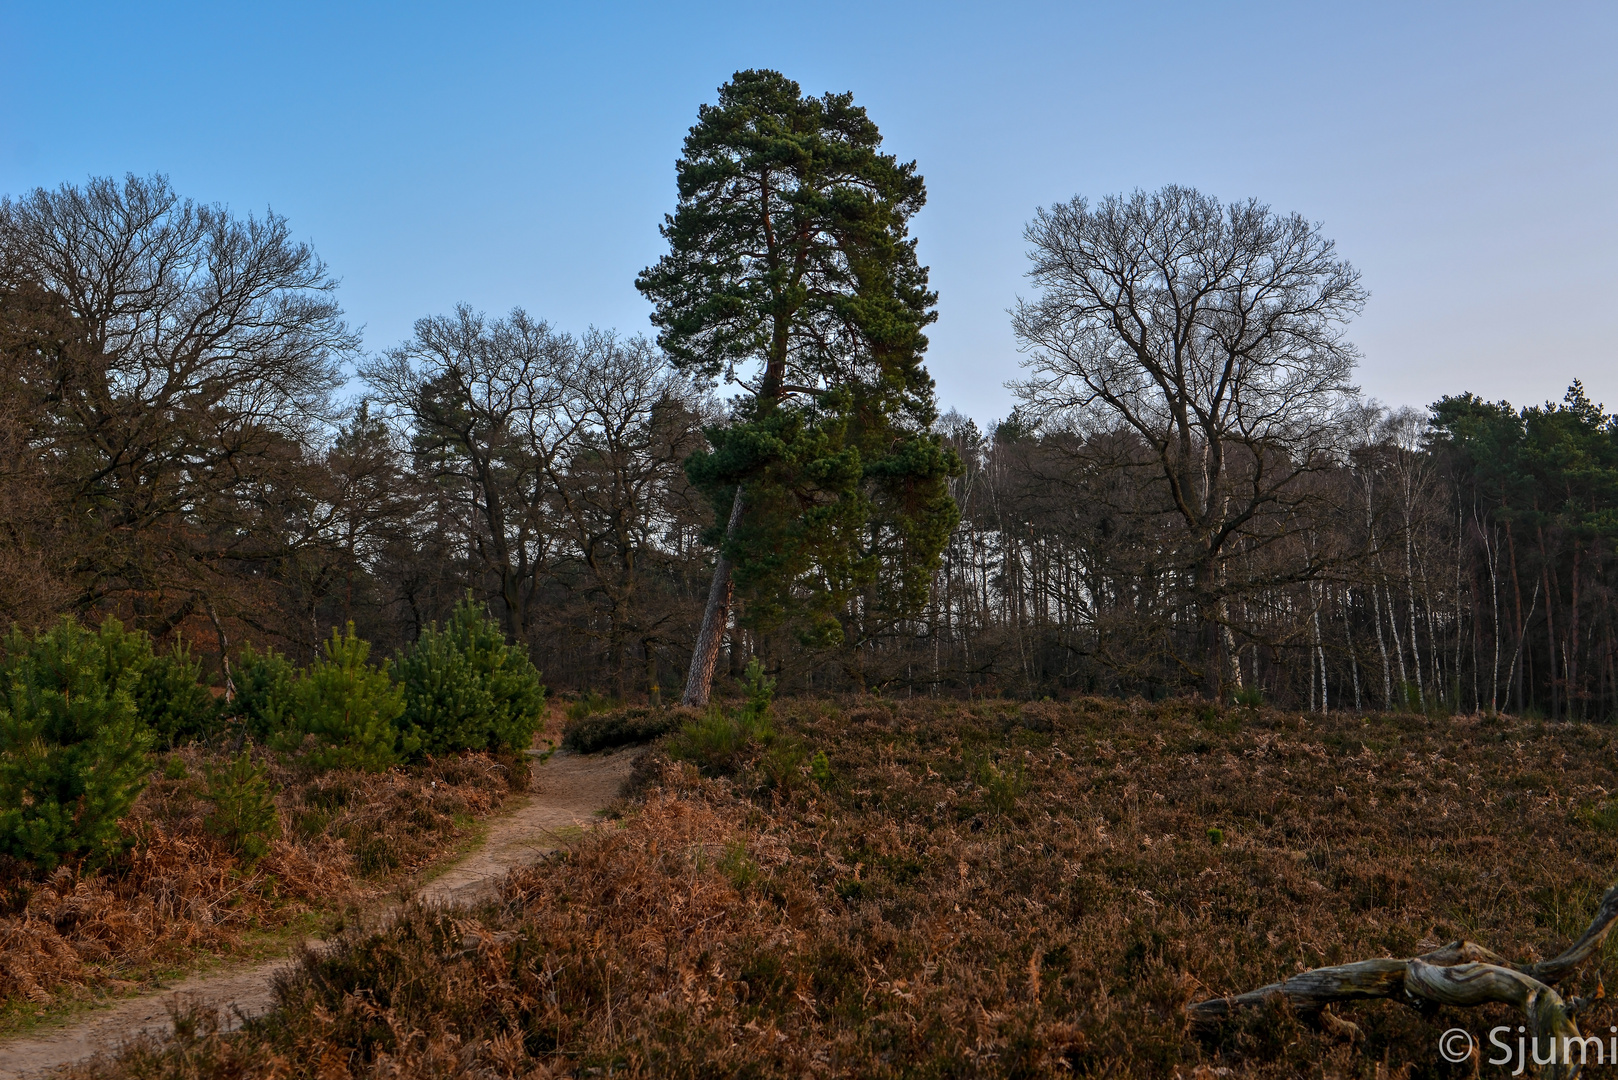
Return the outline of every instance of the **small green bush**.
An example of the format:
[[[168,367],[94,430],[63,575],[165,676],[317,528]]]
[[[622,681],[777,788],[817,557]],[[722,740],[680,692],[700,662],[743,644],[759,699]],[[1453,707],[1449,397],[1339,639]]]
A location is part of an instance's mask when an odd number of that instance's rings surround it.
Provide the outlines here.
[[[755,714],[746,707],[729,713],[713,706],[704,716],[683,725],[671,741],[669,751],[672,758],[693,762],[707,775],[721,775],[735,771],[743,752],[755,744],[768,746],[774,739],[775,733],[767,716]]]
[[[612,711],[619,707],[620,702],[615,699],[604,696],[591,689],[569,704],[565,712],[566,718],[570,721],[581,721],[593,715]]]
[[[1243,687],[1233,692],[1232,701],[1234,705],[1256,710],[1264,704],[1264,694],[1261,687],[1254,686],[1252,687]]]
[[[757,883],[760,877],[760,872],[756,863],[748,856],[745,843],[738,839],[726,842],[724,853],[719,863],[719,867],[737,890],[742,891]]]
[[[271,841],[279,837],[281,833],[274,797],[275,789],[264,767],[254,764],[249,753],[245,750],[221,768],[208,766],[206,795],[215,806],[203,821],[206,831],[222,838],[235,852],[249,861],[255,861],[268,853]]]
[[[213,734],[221,709],[202,679],[202,665],[180,641],[168,654],[149,654],[133,694],[137,713],[167,746],[173,747],[198,739],[206,739]]]
[[[674,759],[692,762],[707,774],[729,772],[737,755],[746,744],[747,740],[736,717],[727,714],[715,705],[701,717],[683,724],[669,745],[669,753]]]
[[[61,690],[85,691],[94,687],[108,694],[123,690],[133,705],[139,681],[152,656],[151,641],[143,632],[126,630],[118,619],[109,616],[93,631],[65,616],[56,626],[30,637],[13,628],[5,641],[7,675],[15,674],[22,664],[29,668],[31,684]]]
[[[1618,834],[1618,800],[1609,800],[1595,804],[1586,804],[1578,807],[1571,813],[1574,820],[1597,831],[1611,835]]]
[[[10,663],[26,655],[42,671],[61,671],[64,664],[75,666],[74,678],[89,678],[99,683],[109,695],[120,690],[129,695],[137,718],[157,735],[160,742],[171,747],[210,735],[219,711],[211,693],[202,680],[202,666],[181,640],[169,654],[155,654],[150,637],[142,631],[126,629],[119,620],[108,615],[95,630],[87,630],[66,616],[57,626],[29,638],[14,629],[4,644]]]
[[[759,766],[770,789],[788,794],[801,784],[803,779],[802,767],[808,756],[807,751],[800,741],[792,738],[778,738],[762,757]]]
[[[715,705],[702,717],[685,723],[671,742],[670,753],[673,758],[694,762],[705,774],[718,775],[734,771],[743,752],[754,744],[769,747],[776,737],[769,717],[776,681],[767,677],[760,661],[755,657],[750,660],[743,673],[742,684],[746,697],[744,705],[732,713],[724,712]]]
[[[226,711],[244,726],[246,734],[261,742],[266,742],[290,728],[293,709],[293,687],[297,673],[291,662],[283,655],[269,648],[262,654],[247,646],[232,669],[236,694]]]
[[[690,711],[641,707],[627,707],[601,715],[589,715],[569,722],[563,730],[562,748],[579,753],[592,753],[607,749],[651,741],[679,728],[683,722],[694,717]]]
[[[810,761],[810,774],[815,783],[823,789],[830,788],[835,778],[834,773],[828,757],[823,750],[817,750]]]
[[[406,708],[402,690],[392,684],[386,672],[366,663],[370,644],[356,636],[351,622],[342,636],[335,630],[323,647],[324,657],[308,667],[292,685],[292,722],[272,743],[282,750],[303,751],[302,764],[313,771],[348,768],[379,772],[385,770],[416,749],[413,738],[401,734],[396,723]]]
[[[769,712],[777,684],[776,680],[766,676],[764,667],[757,657],[752,657],[743,671],[742,684],[746,698],[745,713],[756,720],[764,718]]]
[[[0,851],[48,872],[66,858],[85,856],[92,862],[103,861],[123,846],[118,821],[127,813],[148,779],[151,730],[138,718],[131,690],[138,678],[141,641],[110,618],[98,632],[87,631],[68,619],[30,639],[15,631],[6,640],[6,658],[0,669],[4,695],[0,711]]]
[[[982,788],[985,806],[996,813],[1006,814],[1014,810],[1025,786],[1025,772],[1020,762],[1012,768],[1003,768],[985,758],[977,769],[977,781]]]
[[[500,628],[483,606],[468,600],[457,606],[445,628],[431,627],[392,663],[392,673],[402,687],[405,706],[401,725],[408,739],[414,741],[423,754],[440,754],[464,750],[527,748],[542,721],[545,689],[524,648],[508,645]]]
[[[1197,718],[1202,727],[1211,733],[1224,736],[1230,736],[1240,730],[1241,724],[1240,716],[1220,709],[1211,703],[1197,710]]]

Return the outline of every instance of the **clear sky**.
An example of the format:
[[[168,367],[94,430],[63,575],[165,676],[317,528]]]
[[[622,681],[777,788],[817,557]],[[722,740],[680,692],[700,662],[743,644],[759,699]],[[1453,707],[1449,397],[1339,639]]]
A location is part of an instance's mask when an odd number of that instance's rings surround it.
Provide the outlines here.
[[[1019,373],[1006,310],[1026,287],[1022,226],[1038,204],[1178,182],[1229,200],[1251,196],[1319,221],[1362,272],[1372,300],[1351,333],[1366,357],[1359,378],[1368,395],[1415,406],[1464,389],[1521,403],[1558,398],[1572,377],[1618,408],[1618,4],[1227,3],[905,4],[875,2],[644,4],[47,3],[0,0],[0,194],[106,174],[166,172],[181,193],[246,212],[281,212],[342,277],[342,302],[372,350],[397,343],[417,318],[465,302],[496,313],[518,304],[564,328],[651,329],[632,278],[662,250],[656,226],[674,202],[673,160],[698,107],[738,68],[776,67],[813,92],[850,90],[883,130],[890,151],[919,162],[931,199],[913,224],[942,300],[929,360],[942,404],[988,420],[1011,407],[1003,382]]]

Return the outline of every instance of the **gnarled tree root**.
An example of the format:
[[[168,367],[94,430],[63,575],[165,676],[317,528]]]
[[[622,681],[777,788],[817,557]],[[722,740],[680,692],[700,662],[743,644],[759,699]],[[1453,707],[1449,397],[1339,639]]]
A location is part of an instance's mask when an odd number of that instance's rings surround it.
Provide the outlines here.
[[[1241,1009],[1280,998],[1302,1015],[1326,1017],[1325,1009],[1335,1003],[1386,997],[1420,1005],[1475,1006],[1488,1003],[1508,1003],[1523,1013],[1532,1036],[1554,1040],[1556,1061],[1541,1075],[1571,1080],[1578,1075],[1582,1062],[1564,1062],[1566,1040],[1580,1038],[1574,1016],[1585,1003],[1578,998],[1564,999],[1552,988],[1596,952],[1618,918],[1618,888],[1617,884],[1606,893],[1591,924],[1574,944],[1553,959],[1531,964],[1515,964],[1475,943],[1460,940],[1412,959],[1376,959],[1304,971],[1284,981],[1234,996],[1210,999],[1187,1006],[1187,1016],[1194,1022],[1215,1023]],[[1352,1037],[1358,1030],[1348,1022],[1332,1016],[1326,1026],[1335,1033]]]

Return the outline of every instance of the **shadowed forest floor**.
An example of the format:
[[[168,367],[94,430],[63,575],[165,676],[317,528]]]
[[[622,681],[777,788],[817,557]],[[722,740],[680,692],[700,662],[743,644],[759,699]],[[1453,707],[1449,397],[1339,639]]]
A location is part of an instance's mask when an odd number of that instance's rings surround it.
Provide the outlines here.
[[[1384,1001],[1341,1009],[1365,1034],[1343,1042],[1275,1008],[1258,1009],[1206,1032],[1187,1025],[1187,1001],[1251,989],[1309,967],[1379,956],[1408,956],[1464,936],[1519,960],[1551,956],[1580,933],[1618,871],[1618,747],[1611,727],[1417,715],[1319,716],[1108,700],[1057,703],[886,701],[869,699],[778,701],[773,741],[709,760],[708,774],[656,748],[636,764],[638,787],[614,823],[506,879],[499,895],[455,912],[416,906],[384,929],[352,934],[277,983],[277,1011],[227,1036],[198,1013],[174,1042],[147,1041],[74,1072],[75,1077],[444,1076],[868,1077],[1199,1076],[1468,1076],[1475,1066],[1441,1061],[1438,1034],[1519,1021],[1503,1008],[1422,1012]],[[1615,967],[1610,944],[1563,990],[1588,996]],[[1579,1022],[1598,1031],[1618,1021],[1601,1003]]]

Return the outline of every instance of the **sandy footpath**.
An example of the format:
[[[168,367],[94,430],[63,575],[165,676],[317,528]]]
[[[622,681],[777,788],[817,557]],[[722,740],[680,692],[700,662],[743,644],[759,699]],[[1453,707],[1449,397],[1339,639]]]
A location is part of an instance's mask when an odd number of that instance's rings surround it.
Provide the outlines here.
[[[534,768],[530,794],[514,809],[491,818],[484,842],[422,889],[417,897],[431,903],[460,904],[491,894],[506,873],[556,848],[572,831],[592,824],[596,812],[612,801],[630,770],[633,751],[600,756],[582,756],[561,752]],[[290,962],[285,958],[238,966],[182,980],[159,991],[98,1010],[63,1028],[0,1042],[0,1080],[33,1077],[114,1048],[140,1032],[168,1032],[171,1028],[171,1009],[176,1005],[212,1006],[224,1016],[251,1016],[268,1010],[273,1002],[271,979]]]

